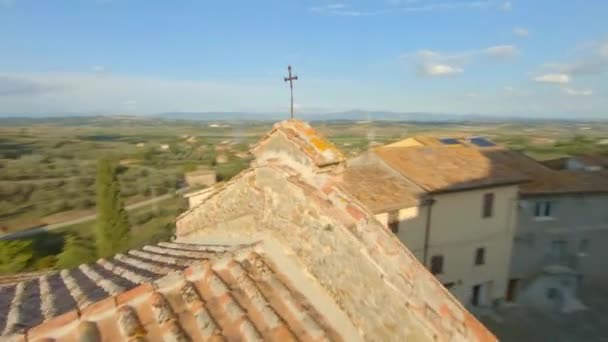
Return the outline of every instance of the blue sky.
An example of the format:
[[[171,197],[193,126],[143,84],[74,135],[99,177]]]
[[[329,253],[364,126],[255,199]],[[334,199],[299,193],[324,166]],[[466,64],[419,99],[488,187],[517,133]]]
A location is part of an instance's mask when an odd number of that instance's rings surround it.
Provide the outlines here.
[[[77,113],[142,114],[172,111],[230,111],[279,112],[288,110],[289,88],[282,80],[288,64],[292,64],[300,79],[295,86],[296,110],[302,112],[327,112],[353,109],[530,116],[535,117],[569,116],[608,118],[608,1],[602,0],[485,0],[297,0],[252,1],[116,0],[0,0],[0,113]]]

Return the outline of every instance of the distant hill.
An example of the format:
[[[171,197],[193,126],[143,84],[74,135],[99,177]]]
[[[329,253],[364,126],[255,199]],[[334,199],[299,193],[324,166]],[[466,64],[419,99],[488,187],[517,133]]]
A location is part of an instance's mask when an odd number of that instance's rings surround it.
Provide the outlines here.
[[[296,117],[308,121],[397,121],[412,122],[449,123],[460,122],[464,123],[469,122],[514,122],[557,121],[579,122],[594,121],[606,121],[606,119],[578,118],[574,115],[568,118],[558,117],[532,118],[534,116],[504,116],[469,114],[432,113],[420,112],[403,112],[381,111],[351,110],[338,112],[320,113],[296,113]],[[92,118],[97,118],[101,120],[105,118],[132,120],[156,119],[163,120],[210,121],[279,121],[289,117],[288,113],[218,112],[166,112],[149,115],[133,115],[115,114],[101,115],[97,113],[67,114],[54,113],[44,114],[0,114],[2,121],[20,122],[32,120],[54,120],[58,119],[85,120]]]

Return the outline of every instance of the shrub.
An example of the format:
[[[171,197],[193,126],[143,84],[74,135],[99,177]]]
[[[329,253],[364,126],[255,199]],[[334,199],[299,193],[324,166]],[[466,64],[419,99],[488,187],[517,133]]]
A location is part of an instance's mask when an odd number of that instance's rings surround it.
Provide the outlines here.
[[[33,256],[32,242],[29,240],[0,240],[0,274],[21,272],[26,269]]]
[[[92,262],[96,259],[94,242],[76,235],[71,235],[67,237],[63,250],[57,257],[56,267],[61,269],[74,267],[84,263]]]

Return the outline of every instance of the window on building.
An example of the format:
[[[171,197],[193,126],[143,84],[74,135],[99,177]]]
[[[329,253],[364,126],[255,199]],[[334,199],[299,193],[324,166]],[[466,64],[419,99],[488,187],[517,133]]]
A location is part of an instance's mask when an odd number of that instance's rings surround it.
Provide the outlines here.
[[[587,239],[581,239],[579,243],[579,251],[578,249],[579,255],[585,255],[588,253],[589,247],[589,240]]]
[[[553,300],[556,299],[560,297],[560,291],[556,288],[548,288],[547,291],[547,295],[546,293],[547,299]]]
[[[534,210],[535,217],[551,217],[552,211],[552,206],[550,201],[540,201],[535,203],[535,212]]]
[[[567,252],[567,241],[563,240],[553,240],[551,244],[551,256],[558,259],[566,256]]]
[[[483,208],[482,217],[485,218],[491,217],[493,213],[494,195],[493,193],[486,193],[488,194],[484,194],[483,201]]]
[[[389,227],[392,232],[396,234],[399,232],[399,221],[389,222]]]
[[[396,234],[399,232],[399,212],[397,211],[393,211],[388,213],[388,226],[391,231]]]
[[[485,264],[485,248],[477,248],[475,255],[475,265],[481,265]]]
[[[431,273],[435,275],[436,274],[441,274],[443,271],[443,256],[441,255],[436,255],[431,257]]]

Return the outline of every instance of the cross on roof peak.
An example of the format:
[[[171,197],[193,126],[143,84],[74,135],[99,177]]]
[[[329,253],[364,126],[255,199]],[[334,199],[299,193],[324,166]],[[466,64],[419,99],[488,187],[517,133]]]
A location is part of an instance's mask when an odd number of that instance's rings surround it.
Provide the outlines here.
[[[298,76],[296,75],[292,75],[292,69],[291,65],[288,65],[288,77],[285,77],[284,80],[285,82],[289,82],[290,86],[291,100],[290,110],[291,118],[292,120],[294,118],[293,99],[293,82],[294,80],[298,80]]]

